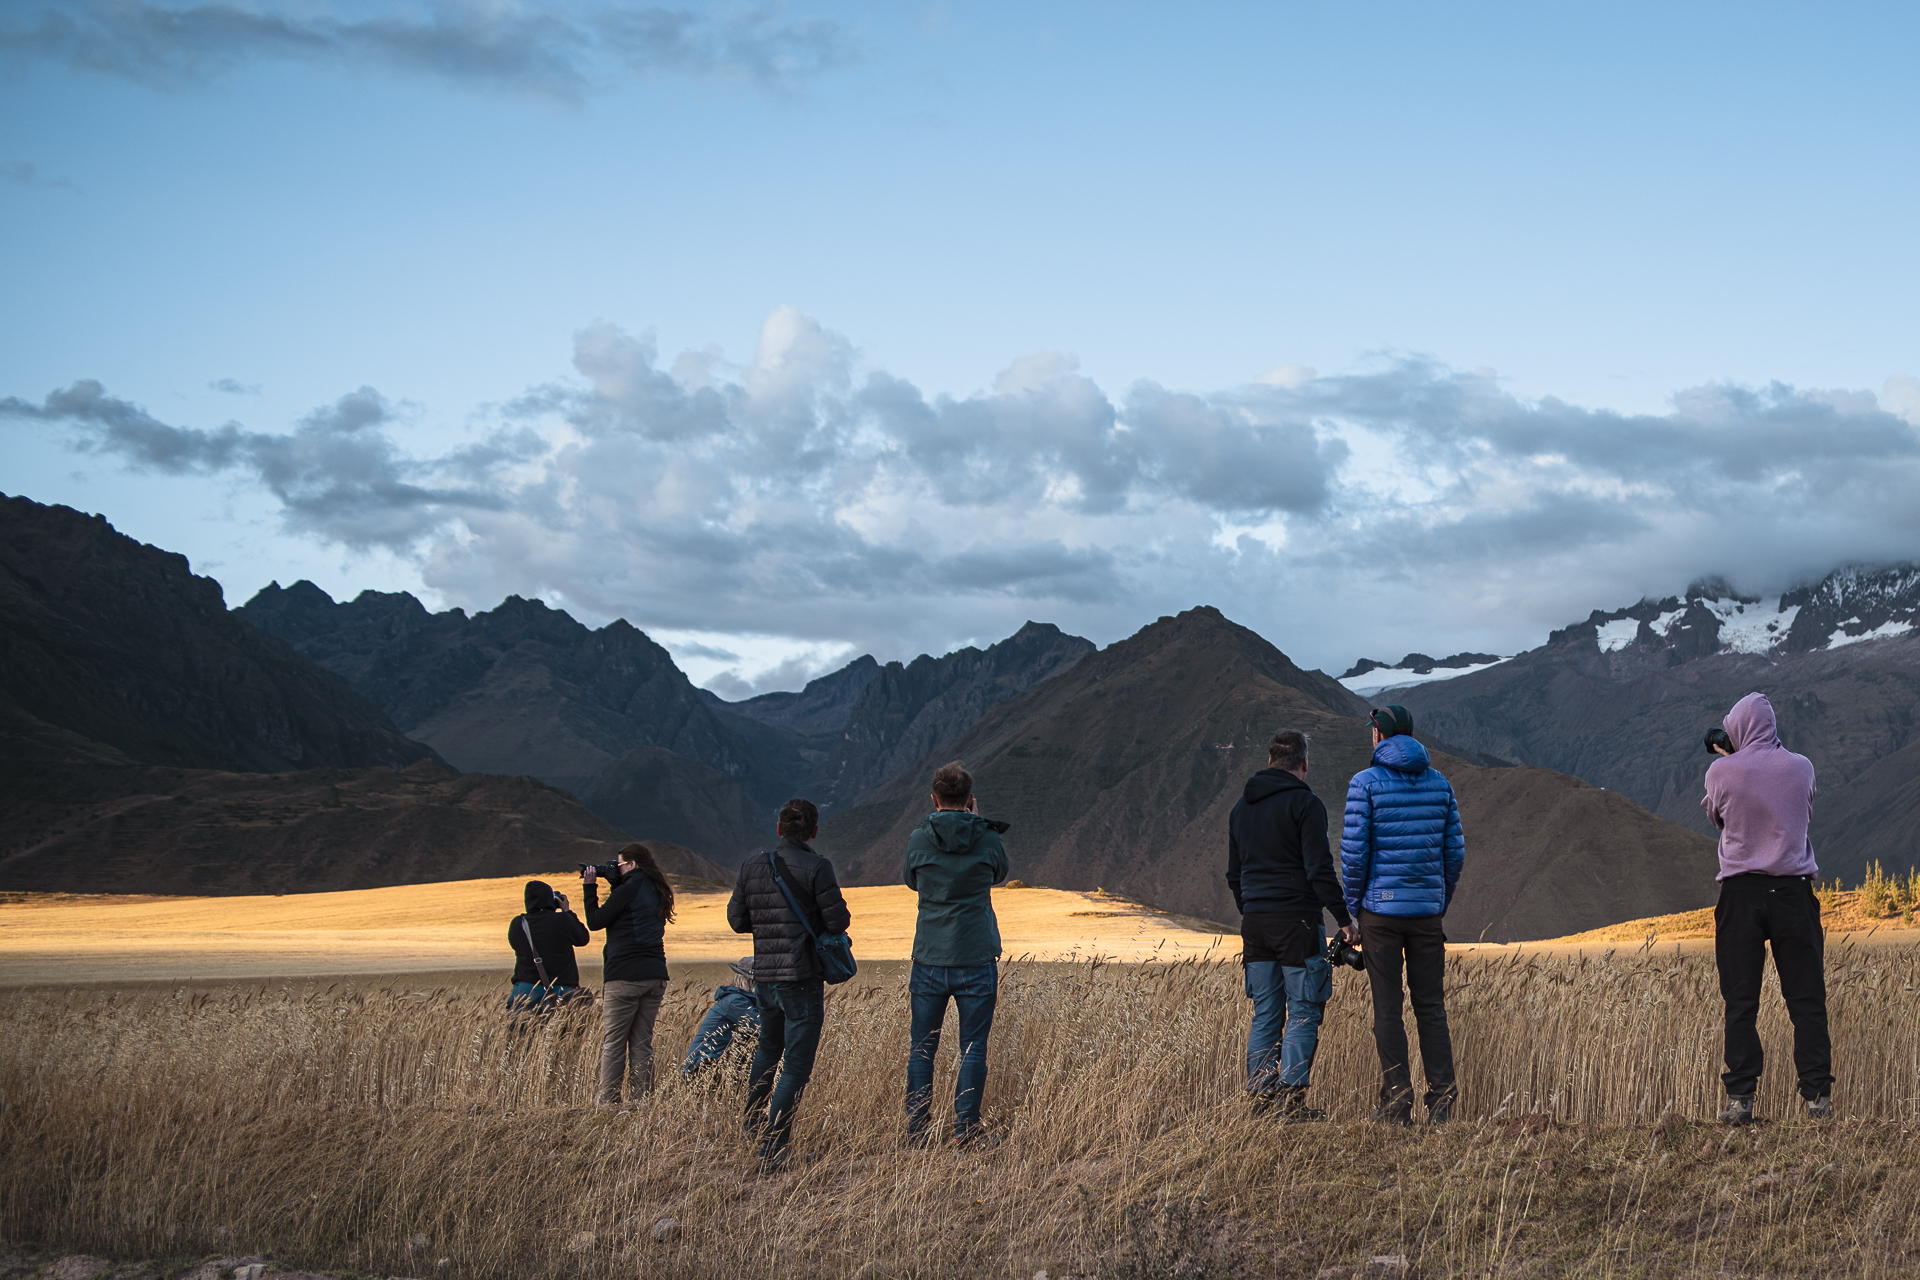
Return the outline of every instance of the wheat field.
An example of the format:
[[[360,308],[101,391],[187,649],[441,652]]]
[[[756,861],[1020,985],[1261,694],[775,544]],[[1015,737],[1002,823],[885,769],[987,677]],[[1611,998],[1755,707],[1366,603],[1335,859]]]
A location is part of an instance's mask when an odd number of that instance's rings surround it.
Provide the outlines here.
[[[1364,978],[1342,970],[1324,1028],[1312,1098],[1333,1121],[1287,1128],[1251,1117],[1239,1093],[1249,1007],[1233,962],[1004,964],[985,1109],[1003,1144],[966,1153],[902,1148],[906,1006],[904,973],[891,965],[835,992],[795,1142],[814,1159],[762,1177],[739,1133],[739,1075],[685,1083],[666,1070],[654,1095],[619,1111],[586,1106],[598,1041],[593,1011],[570,1012],[517,1037],[501,1012],[501,983],[473,981],[426,990],[399,981],[21,990],[0,996],[10,1036],[0,1055],[0,1237],[135,1259],[263,1253],[290,1265],[408,1277],[824,1276],[1178,1276],[1513,1275],[1908,1275],[1920,1262],[1920,1008],[1914,987],[1920,948],[1838,946],[1829,954],[1839,1120],[1821,1125],[1791,1116],[1789,1033],[1774,992],[1762,1016],[1769,1063],[1758,1110],[1777,1120],[1740,1132],[1718,1128],[1719,1003],[1710,959],[1651,948],[1599,954],[1450,957],[1450,1007],[1463,1095],[1458,1123],[1399,1133],[1365,1123],[1376,1081]],[[711,996],[706,984],[675,983],[655,1037],[665,1067],[678,1057]],[[951,1096],[951,1020],[938,1093]]]

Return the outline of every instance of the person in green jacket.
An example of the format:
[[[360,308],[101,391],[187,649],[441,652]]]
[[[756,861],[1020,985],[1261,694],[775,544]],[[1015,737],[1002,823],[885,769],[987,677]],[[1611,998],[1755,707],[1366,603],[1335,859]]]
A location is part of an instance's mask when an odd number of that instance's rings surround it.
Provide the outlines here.
[[[987,1046],[997,999],[997,960],[1002,947],[989,889],[1006,878],[1010,867],[1000,836],[1010,825],[979,816],[972,776],[957,760],[936,770],[932,784],[933,813],[909,836],[904,867],[904,882],[919,895],[909,990],[912,1016],[906,1102],[909,1145],[926,1147],[938,1140],[930,1118],[934,1065],[949,998],[957,1005],[961,1043],[950,1147],[965,1147],[984,1137],[980,1116],[986,1073]]]

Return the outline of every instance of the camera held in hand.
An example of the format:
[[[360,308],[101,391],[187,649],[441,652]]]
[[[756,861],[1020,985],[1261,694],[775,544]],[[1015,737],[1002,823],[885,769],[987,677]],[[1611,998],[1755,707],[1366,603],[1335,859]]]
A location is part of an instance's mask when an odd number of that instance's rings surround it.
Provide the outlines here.
[[[1736,749],[1725,729],[1715,726],[1705,735],[1704,744],[1707,750],[1714,755],[1723,752],[1727,754],[1733,754]]]
[[[1365,962],[1362,951],[1346,938],[1344,932],[1335,932],[1328,941],[1324,955],[1328,963],[1334,966],[1344,965],[1356,970],[1363,970]]]
[[[583,875],[591,870],[596,876],[609,882],[610,885],[617,887],[624,877],[621,871],[619,861],[615,859],[601,864],[577,864],[578,871]]]

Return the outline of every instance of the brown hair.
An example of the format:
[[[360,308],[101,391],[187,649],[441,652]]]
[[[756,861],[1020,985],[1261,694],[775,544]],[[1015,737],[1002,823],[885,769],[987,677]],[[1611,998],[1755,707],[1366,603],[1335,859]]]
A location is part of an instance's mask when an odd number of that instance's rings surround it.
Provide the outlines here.
[[[637,868],[637,873],[646,877],[654,885],[659,899],[658,918],[664,922],[674,921],[675,896],[674,889],[660,869],[652,852],[645,844],[635,842],[622,847],[617,855],[620,860],[633,862]]]
[[[776,828],[779,835],[803,841],[810,839],[818,831],[818,810],[814,803],[804,798],[793,798],[780,808]]]
[[[1269,765],[1288,772],[1295,772],[1307,763],[1309,742],[1308,735],[1296,730],[1283,728],[1274,735],[1269,746]]]
[[[937,803],[951,807],[962,807],[973,791],[973,777],[960,761],[956,760],[942,766],[935,772],[932,782],[932,791]]]

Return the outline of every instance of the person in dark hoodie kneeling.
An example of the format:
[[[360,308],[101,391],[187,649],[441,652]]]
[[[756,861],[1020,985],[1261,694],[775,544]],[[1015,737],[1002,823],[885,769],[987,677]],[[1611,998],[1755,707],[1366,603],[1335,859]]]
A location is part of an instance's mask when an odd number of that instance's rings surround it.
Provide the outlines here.
[[[1286,1122],[1326,1119],[1326,1112],[1305,1105],[1322,1017],[1331,992],[1331,967],[1325,956],[1324,908],[1343,928],[1351,922],[1329,844],[1327,808],[1306,782],[1309,764],[1307,735],[1287,728],[1275,734],[1269,746],[1269,766],[1249,779],[1229,818],[1227,882],[1241,916],[1246,991],[1255,1008],[1248,1042],[1246,1087],[1258,1112],[1278,1109]]]
[[[544,1011],[575,997],[581,989],[575,949],[590,942],[587,928],[571,910],[566,897],[541,880],[527,881],[524,890],[525,913],[515,917],[509,925],[508,940],[516,959],[508,1005],[509,1010],[539,1009]]]
[[[604,906],[599,903],[596,868],[589,866],[582,871],[588,926],[607,933],[603,953],[603,1048],[598,1080],[597,1105],[617,1105],[621,1100],[622,1076],[626,1079],[630,1101],[637,1101],[651,1091],[653,1076],[652,1034],[669,978],[664,951],[664,926],[674,918],[674,891],[647,846],[637,842],[622,847],[617,854],[617,875]]]
[[[916,1146],[930,1146],[938,1139],[930,1118],[934,1064],[949,999],[957,1006],[960,1043],[951,1146],[964,1147],[985,1138],[980,1116],[987,1070],[987,1047],[997,1000],[997,960],[1002,946],[989,890],[1008,876],[1009,863],[1000,837],[1009,824],[980,817],[971,774],[957,760],[936,770],[932,783],[933,812],[908,837],[903,882],[919,895],[910,980],[911,1036],[907,1075],[908,1142]]]

